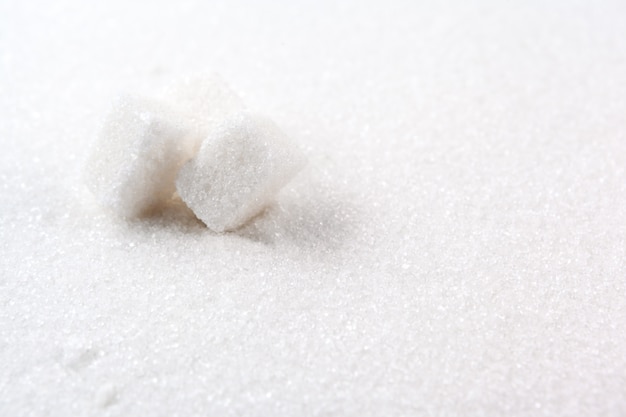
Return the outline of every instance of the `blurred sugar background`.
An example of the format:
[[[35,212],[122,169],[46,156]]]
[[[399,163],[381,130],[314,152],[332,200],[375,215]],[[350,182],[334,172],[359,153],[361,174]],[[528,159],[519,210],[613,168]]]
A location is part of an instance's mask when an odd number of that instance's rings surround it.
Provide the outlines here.
[[[622,416],[626,414],[626,5],[620,1],[532,1],[356,2],[31,1],[0,0],[0,416],[241,415],[245,416],[396,415]],[[219,236],[209,231],[181,206],[142,221],[126,223],[99,209],[80,178],[89,147],[112,100],[122,91],[154,96],[168,83],[184,75],[216,70],[250,106],[272,117],[307,153],[310,166],[282,193],[274,206],[239,232]]]

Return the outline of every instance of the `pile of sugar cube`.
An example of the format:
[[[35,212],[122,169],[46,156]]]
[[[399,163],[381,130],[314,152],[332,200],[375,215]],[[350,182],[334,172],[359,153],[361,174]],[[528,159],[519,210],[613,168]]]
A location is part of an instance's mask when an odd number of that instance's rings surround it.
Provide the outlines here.
[[[272,201],[276,194],[305,164],[305,156],[272,121],[265,117],[248,111],[239,98],[217,75],[213,74],[184,80],[169,87],[158,100],[125,95],[115,102],[95,143],[86,167],[86,183],[101,204],[124,218],[138,218],[152,212],[178,195],[197,217],[216,233],[237,229],[263,210]]]

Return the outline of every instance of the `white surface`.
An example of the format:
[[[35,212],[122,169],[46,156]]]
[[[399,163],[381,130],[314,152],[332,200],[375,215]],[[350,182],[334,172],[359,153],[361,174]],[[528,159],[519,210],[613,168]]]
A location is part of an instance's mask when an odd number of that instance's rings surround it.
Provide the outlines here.
[[[211,133],[204,139],[197,155],[181,168],[176,180],[176,189],[183,203],[214,232],[233,231],[243,226],[269,206],[275,203],[277,193],[301,171],[306,163],[305,157],[286,135],[269,119],[264,116],[248,113],[243,113],[223,121],[221,126]]]
[[[180,168],[192,155],[189,146],[191,131],[184,119],[176,117],[161,103],[134,97],[121,97],[115,100],[103,123],[85,166],[85,182],[103,208],[109,209],[117,215],[126,218],[140,217],[147,213],[158,209],[169,201],[176,190],[175,183]]]
[[[168,415],[490,415],[617,416],[626,414],[626,8],[618,1],[444,2],[437,6],[407,2],[330,2],[248,3],[154,2],[129,6],[128,2],[23,2],[3,0],[0,6],[0,415]],[[183,73],[217,69],[250,106],[270,116],[307,150],[311,165],[281,197],[279,205],[238,235],[216,236],[178,206],[143,222],[124,223],[99,210],[78,178],[98,121],[115,95],[122,91],[152,93]]]

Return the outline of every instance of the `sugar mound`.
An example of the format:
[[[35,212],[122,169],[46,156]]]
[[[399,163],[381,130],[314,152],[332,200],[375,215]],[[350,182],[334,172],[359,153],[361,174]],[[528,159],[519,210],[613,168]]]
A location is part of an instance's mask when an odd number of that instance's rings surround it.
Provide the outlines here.
[[[169,199],[175,191],[175,180],[177,172],[185,161],[191,157],[188,140],[189,136],[187,129],[175,114],[159,103],[146,99],[129,96],[123,96],[116,101],[106,119],[102,130],[94,146],[86,167],[85,181],[102,205],[108,207],[122,217],[129,218],[140,216],[150,211]]]
[[[202,140],[225,119],[231,117],[244,110],[244,104],[237,94],[233,92],[223,79],[215,73],[188,76],[168,86],[160,97],[184,117],[193,134],[195,150],[199,147]]]
[[[220,232],[236,229],[263,210],[275,195],[305,164],[305,157],[288,139],[286,135],[272,122],[264,117],[247,113],[242,113],[225,121],[222,126],[204,140],[197,156],[182,168],[176,181],[176,187],[181,198],[210,229]]]
[[[626,0],[495,1],[491,0],[401,1],[327,0],[291,3],[251,1],[84,1],[0,0],[0,417],[238,416],[359,417],[389,416],[626,417]],[[212,234],[179,200],[143,221],[121,222],[86,203],[82,172],[95,126],[118,90],[154,95],[174,76],[217,66],[250,107],[268,115],[304,149],[310,164],[280,191],[268,209],[234,233]]]

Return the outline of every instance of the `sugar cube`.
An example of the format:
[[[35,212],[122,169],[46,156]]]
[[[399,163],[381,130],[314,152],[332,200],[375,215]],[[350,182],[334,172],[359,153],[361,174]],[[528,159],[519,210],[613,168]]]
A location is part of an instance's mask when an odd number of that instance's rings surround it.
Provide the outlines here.
[[[167,87],[161,97],[169,105],[185,118],[193,134],[195,150],[199,147],[201,142],[211,131],[215,129],[226,119],[244,110],[244,105],[240,98],[229,87],[220,76],[214,73],[210,73],[205,75],[189,76]]]
[[[108,207],[121,216],[127,218],[141,216],[172,197],[175,190],[175,180],[178,170],[191,156],[188,144],[189,131],[175,114],[160,104],[146,99],[129,96],[118,98],[105,120],[103,128],[96,142],[86,167],[86,183],[102,205]]]
[[[181,170],[176,181],[176,187],[181,198],[208,227],[217,232],[229,231],[238,228],[264,209],[271,201],[274,196],[305,164],[305,157],[281,130],[271,121],[263,117],[246,113],[241,113],[224,122],[222,127],[212,132],[203,142],[196,157],[185,164]]]

